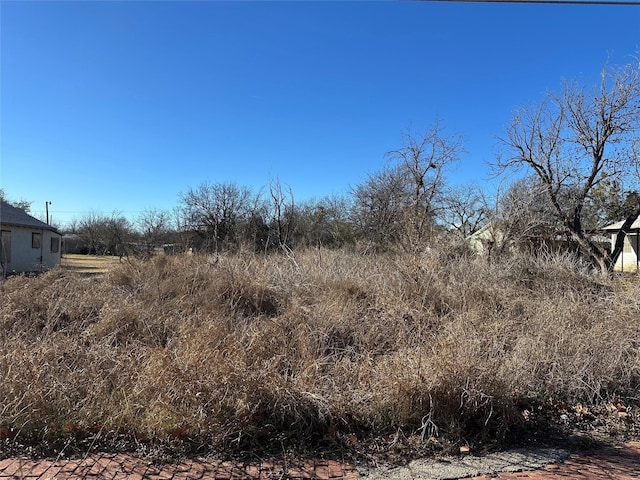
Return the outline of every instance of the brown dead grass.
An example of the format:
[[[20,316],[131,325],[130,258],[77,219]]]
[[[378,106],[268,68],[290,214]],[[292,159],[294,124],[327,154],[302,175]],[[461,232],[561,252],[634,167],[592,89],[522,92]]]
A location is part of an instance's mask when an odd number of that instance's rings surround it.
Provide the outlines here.
[[[64,254],[60,263],[60,268],[82,274],[103,274],[121,263],[119,257],[75,254]]]
[[[342,251],[308,250],[292,257],[243,255],[225,256],[214,262],[199,256],[160,257],[115,265],[102,276],[86,277],[61,269],[34,278],[14,277],[0,285],[0,427],[18,437],[66,436],[70,427],[86,432],[98,424],[104,432],[135,432],[136,438],[168,440],[188,438],[211,449],[239,450],[276,444],[310,446],[322,442],[345,446],[358,439],[413,438],[430,445],[492,442],[523,426],[521,400],[595,403],[604,399],[637,395],[640,380],[640,285],[633,280],[601,282],[570,257],[512,258],[489,264],[483,259],[431,251],[420,256],[364,256]]]

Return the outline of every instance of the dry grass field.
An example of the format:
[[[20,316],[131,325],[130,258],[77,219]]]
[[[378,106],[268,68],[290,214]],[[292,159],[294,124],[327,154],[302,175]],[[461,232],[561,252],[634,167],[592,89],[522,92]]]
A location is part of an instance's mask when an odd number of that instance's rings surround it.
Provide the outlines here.
[[[166,256],[99,267],[105,274],[90,277],[62,267],[36,278],[14,277],[0,284],[0,440],[3,449],[45,447],[57,451],[72,443],[130,448],[179,444],[193,451],[239,452],[253,449],[337,447],[346,450],[389,451],[407,448],[441,450],[464,445],[478,447],[529,435],[550,407],[578,420],[598,405],[624,403],[626,416],[635,418],[640,397],[640,285],[633,279],[602,280],[570,256],[511,257],[489,263],[484,258],[433,251],[416,256],[392,255],[365,256],[345,251],[309,250],[288,256],[228,255],[213,261],[203,256]]]
[[[110,269],[120,264],[119,257],[75,254],[64,254],[61,260],[60,267],[67,270],[82,274],[101,274],[105,273]]]

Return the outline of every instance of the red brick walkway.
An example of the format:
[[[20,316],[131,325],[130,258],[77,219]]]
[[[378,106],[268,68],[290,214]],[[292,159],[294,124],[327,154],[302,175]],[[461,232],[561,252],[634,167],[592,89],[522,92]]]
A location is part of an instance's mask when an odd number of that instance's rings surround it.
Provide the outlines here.
[[[359,478],[354,468],[331,461],[319,461],[300,466],[271,463],[255,463],[243,464],[212,462],[204,460],[186,460],[179,463],[155,466],[143,460],[121,454],[97,454],[81,460],[47,460],[35,461],[22,458],[14,458],[0,461],[0,479],[61,480],[83,478],[105,480],[147,479],[160,480],[205,479],[225,480],[256,479],[306,479],[331,480],[335,479],[354,480]]]
[[[0,480],[47,480],[63,480],[84,478],[102,480],[148,479],[154,480],[207,479],[215,480],[302,479],[331,480],[354,480],[367,478],[359,475],[354,467],[331,461],[321,461],[300,465],[288,465],[268,462],[244,464],[221,463],[202,460],[186,460],[176,464],[155,466],[143,460],[121,454],[97,454],[84,459],[74,460],[44,460],[36,461],[23,458],[0,459]],[[554,480],[565,479],[588,480],[640,480],[640,442],[635,442],[616,449],[610,448],[573,455],[562,464],[549,466],[542,470],[534,472],[503,473],[496,476],[480,476],[473,480],[487,480],[495,478],[502,480],[526,479],[531,480]]]
[[[485,476],[477,477],[472,480],[486,480],[496,478],[503,480],[558,480],[562,479],[585,480],[640,480],[640,442],[632,442],[621,448],[609,448],[572,455],[564,463],[549,465],[545,469],[533,472],[503,473],[497,476]]]

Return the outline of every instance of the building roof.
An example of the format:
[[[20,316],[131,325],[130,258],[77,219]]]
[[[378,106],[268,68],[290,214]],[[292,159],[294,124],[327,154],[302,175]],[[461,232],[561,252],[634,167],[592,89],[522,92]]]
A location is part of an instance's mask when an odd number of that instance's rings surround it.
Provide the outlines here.
[[[623,225],[624,224],[624,220],[613,223],[607,226],[603,227],[603,230],[610,231],[619,231]],[[640,229],[640,217],[638,217],[635,221],[630,228],[631,229],[633,230]]]
[[[5,201],[0,200],[0,225],[5,226],[17,226],[31,228],[51,230],[57,232],[56,228],[41,221],[33,217],[22,210],[13,206]]]

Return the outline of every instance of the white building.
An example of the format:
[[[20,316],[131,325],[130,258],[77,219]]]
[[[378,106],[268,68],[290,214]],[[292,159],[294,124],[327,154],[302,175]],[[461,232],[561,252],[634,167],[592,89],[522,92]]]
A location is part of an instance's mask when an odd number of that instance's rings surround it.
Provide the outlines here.
[[[640,218],[638,218],[626,232],[622,251],[617,260],[613,270],[623,272],[634,272],[638,273],[640,264],[638,254],[640,250]],[[611,246],[612,252],[615,245],[617,234],[621,229],[624,221],[620,221],[603,228],[603,230],[611,236]]]
[[[61,258],[62,236],[55,228],[29,215],[22,210],[0,200],[0,275],[5,276],[12,273],[35,272],[46,270],[58,264]]]

